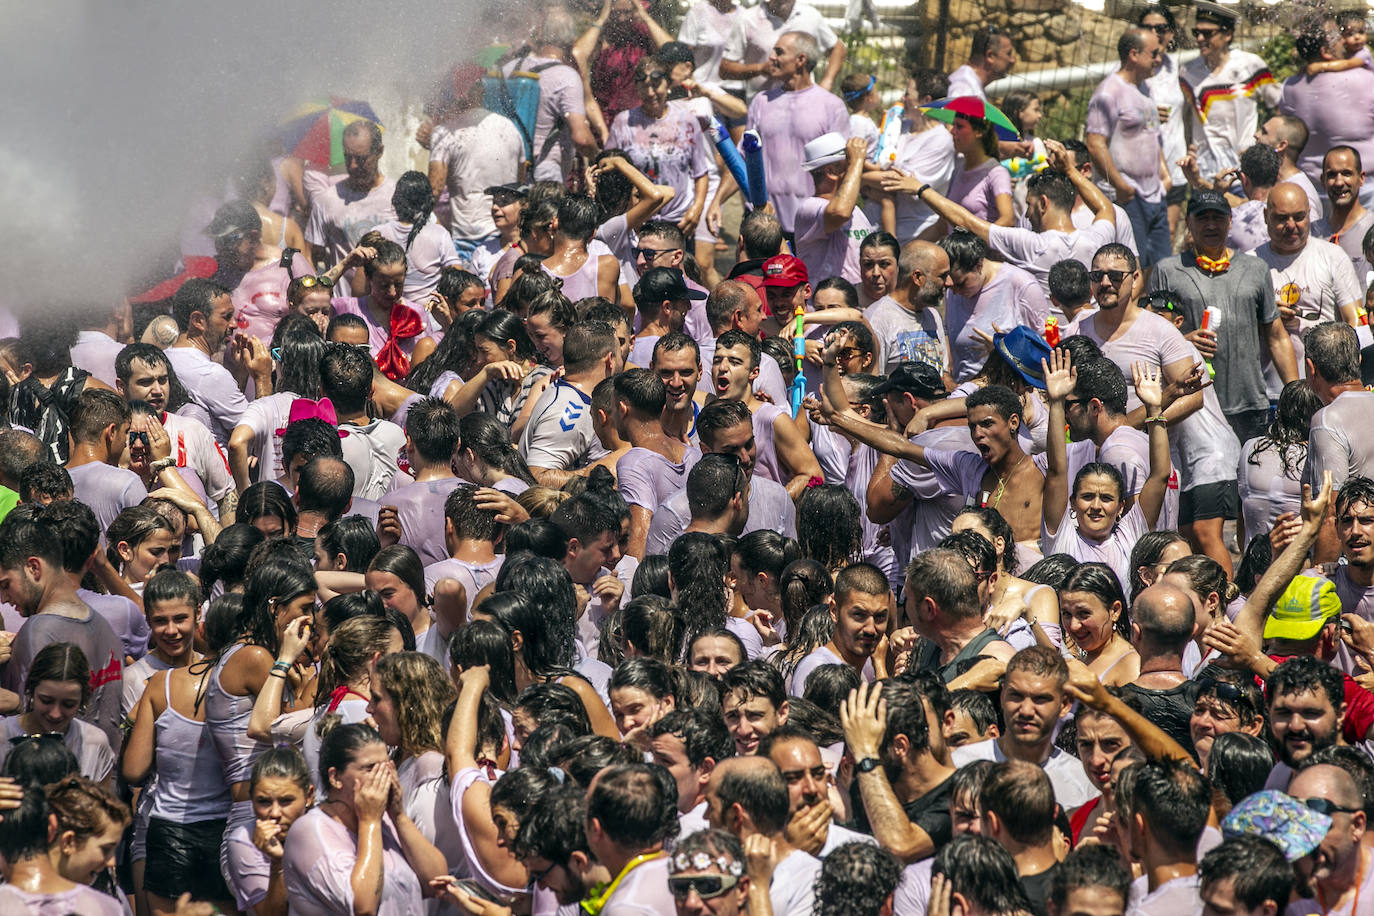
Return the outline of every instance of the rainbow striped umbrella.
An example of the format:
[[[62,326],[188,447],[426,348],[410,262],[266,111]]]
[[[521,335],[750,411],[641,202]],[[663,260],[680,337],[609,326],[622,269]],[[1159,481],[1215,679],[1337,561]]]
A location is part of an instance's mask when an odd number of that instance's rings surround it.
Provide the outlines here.
[[[296,156],[325,168],[344,164],[342,136],[346,126],[358,121],[368,121],[379,124],[379,119],[367,102],[330,96],[324,100],[314,100],[304,103],[279,124],[277,130],[288,155]]]
[[[997,108],[984,100],[973,96],[962,96],[936,100],[920,108],[928,117],[949,124],[954,122],[956,114],[962,114],[968,117],[983,119],[992,123],[999,140],[1015,141],[1021,138],[1015,126],[1006,115]]]

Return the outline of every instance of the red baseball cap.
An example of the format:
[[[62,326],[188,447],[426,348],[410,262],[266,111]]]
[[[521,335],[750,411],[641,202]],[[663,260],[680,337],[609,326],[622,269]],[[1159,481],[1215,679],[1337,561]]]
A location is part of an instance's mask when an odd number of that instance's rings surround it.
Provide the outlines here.
[[[790,254],[780,254],[767,259],[762,266],[764,287],[782,287],[791,288],[810,282],[806,266],[802,260]]]

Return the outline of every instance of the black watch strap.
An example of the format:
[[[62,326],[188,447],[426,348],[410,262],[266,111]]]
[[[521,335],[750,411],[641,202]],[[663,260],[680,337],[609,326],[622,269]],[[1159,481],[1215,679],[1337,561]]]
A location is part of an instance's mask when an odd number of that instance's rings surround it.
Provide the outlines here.
[[[857,762],[856,769],[859,773],[868,773],[879,767],[880,763],[880,759],[873,757],[866,757]]]

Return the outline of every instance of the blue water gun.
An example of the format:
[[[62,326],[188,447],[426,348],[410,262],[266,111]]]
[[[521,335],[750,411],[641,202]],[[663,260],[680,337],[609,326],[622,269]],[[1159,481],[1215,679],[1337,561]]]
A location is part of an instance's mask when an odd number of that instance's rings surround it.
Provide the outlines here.
[[[749,199],[749,184],[745,162],[730,136],[728,130],[721,124],[719,120],[713,117],[712,122],[709,129],[715,146],[723,162],[736,181],[745,198]]]
[[[802,403],[806,390],[806,378],[803,370],[805,351],[804,322],[804,307],[799,303],[795,308],[794,315],[794,330],[793,347],[797,365],[797,373],[790,387],[790,396],[793,418],[799,415]]]
[[[743,135],[741,144],[748,180],[747,197],[753,209],[762,209],[766,204],[768,198],[760,135],[754,130],[747,130]]]

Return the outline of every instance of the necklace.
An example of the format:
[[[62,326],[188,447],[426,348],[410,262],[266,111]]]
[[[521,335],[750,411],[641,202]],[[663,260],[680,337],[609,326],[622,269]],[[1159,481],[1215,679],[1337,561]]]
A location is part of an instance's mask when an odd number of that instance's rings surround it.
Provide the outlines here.
[[[1023,454],[1023,457],[1004,475],[999,478],[998,485],[991,498],[987,506],[994,509],[1000,507],[1000,500],[1004,494],[1009,479],[1026,459],[1029,454]]]

